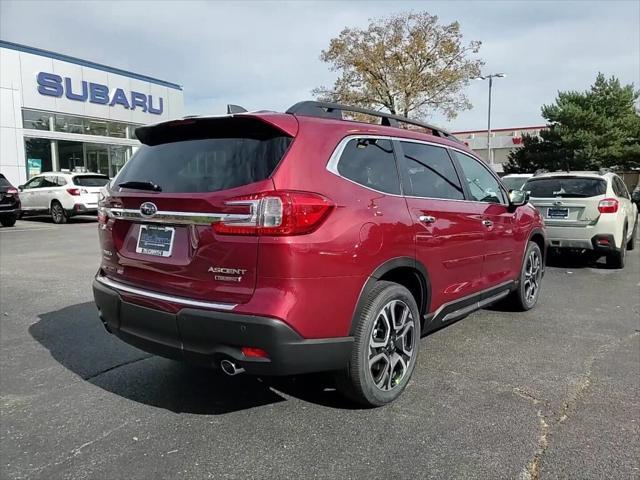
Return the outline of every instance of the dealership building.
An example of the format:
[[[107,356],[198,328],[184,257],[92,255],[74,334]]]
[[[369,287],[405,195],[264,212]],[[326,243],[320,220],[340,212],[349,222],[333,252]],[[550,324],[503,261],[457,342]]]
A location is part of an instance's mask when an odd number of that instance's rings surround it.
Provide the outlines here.
[[[455,136],[466,144],[477,154],[483,159],[489,163],[493,163],[494,169],[498,172],[503,172],[503,164],[507,162],[509,153],[522,147],[523,143],[523,135],[527,135],[535,137],[539,137],[540,131],[546,129],[546,126],[526,126],[522,127],[493,129],[491,131],[491,155],[492,159],[489,159],[487,153],[487,130],[476,130],[452,132]]]
[[[183,116],[183,90],[178,84],[56,53],[0,40],[0,171],[15,185],[23,184],[28,178],[41,172],[82,169],[114,176],[140,145],[133,132],[136,127]]]

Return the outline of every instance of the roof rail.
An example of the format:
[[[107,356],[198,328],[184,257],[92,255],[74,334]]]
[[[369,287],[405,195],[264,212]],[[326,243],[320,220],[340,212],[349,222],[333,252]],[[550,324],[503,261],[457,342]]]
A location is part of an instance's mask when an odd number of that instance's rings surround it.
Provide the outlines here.
[[[446,138],[459,143],[464,143],[445,130],[426,123],[393,114],[346,105],[336,103],[316,101],[303,101],[295,104],[288,109],[286,113],[291,114],[336,119],[343,120],[343,112],[350,112],[359,113],[380,118],[381,120],[381,125],[400,128],[400,123],[417,126],[421,127],[429,131],[435,136]]]

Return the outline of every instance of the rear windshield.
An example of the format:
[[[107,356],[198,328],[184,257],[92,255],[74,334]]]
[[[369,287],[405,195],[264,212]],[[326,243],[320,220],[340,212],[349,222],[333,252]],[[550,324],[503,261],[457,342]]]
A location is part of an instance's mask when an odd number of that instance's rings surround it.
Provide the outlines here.
[[[286,152],[293,139],[282,132],[261,121],[248,118],[225,118],[216,120],[184,121],[175,126],[171,123],[157,126],[138,129],[136,133],[144,143],[116,177],[116,186],[128,182],[150,182],[160,187],[162,192],[175,193],[204,193],[233,188],[263,180],[270,176]]]
[[[527,179],[526,177],[512,177],[508,178],[504,177],[502,179],[503,184],[507,187],[508,190],[521,190],[523,186]]]
[[[555,177],[551,178],[530,179],[527,182],[524,189],[530,192],[530,196],[539,198],[552,197],[580,198],[598,196],[606,193],[606,181],[601,179],[580,177]]]
[[[105,186],[109,182],[109,178],[107,176],[99,175],[92,175],[94,176],[86,175],[81,176],[77,176],[73,177],[73,182],[75,185],[87,187],[100,187]]]
[[[10,187],[12,186],[8,180],[3,176],[5,175],[0,175],[0,187]]]

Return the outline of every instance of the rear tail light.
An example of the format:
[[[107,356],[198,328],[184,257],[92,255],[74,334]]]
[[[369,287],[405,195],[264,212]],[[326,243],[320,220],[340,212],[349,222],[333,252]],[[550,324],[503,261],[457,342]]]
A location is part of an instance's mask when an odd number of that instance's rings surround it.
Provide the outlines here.
[[[83,194],[87,194],[88,192],[86,189],[82,188],[67,188],[67,191],[70,195],[75,196],[79,196]]]
[[[605,198],[599,202],[598,209],[600,213],[615,213],[618,211],[619,203],[616,199],[609,198]]]
[[[316,193],[293,191],[273,191],[247,196],[233,198],[225,203],[230,206],[246,206],[248,210],[247,214],[223,220],[212,225],[215,232],[220,234],[239,235],[267,235],[280,236],[299,235],[309,233],[318,228],[334,206],[328,199]]]

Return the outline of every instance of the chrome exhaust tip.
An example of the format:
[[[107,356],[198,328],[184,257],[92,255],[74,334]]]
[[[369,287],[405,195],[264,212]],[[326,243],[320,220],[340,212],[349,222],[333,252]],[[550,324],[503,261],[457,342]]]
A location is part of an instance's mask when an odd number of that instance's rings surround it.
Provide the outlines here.
[[[225,359],[220,362],[220,367],[224,373],[230,376],[234,376],[242,373],[245,371],[244,368],[239,367],[234,363],[229,360]]]

